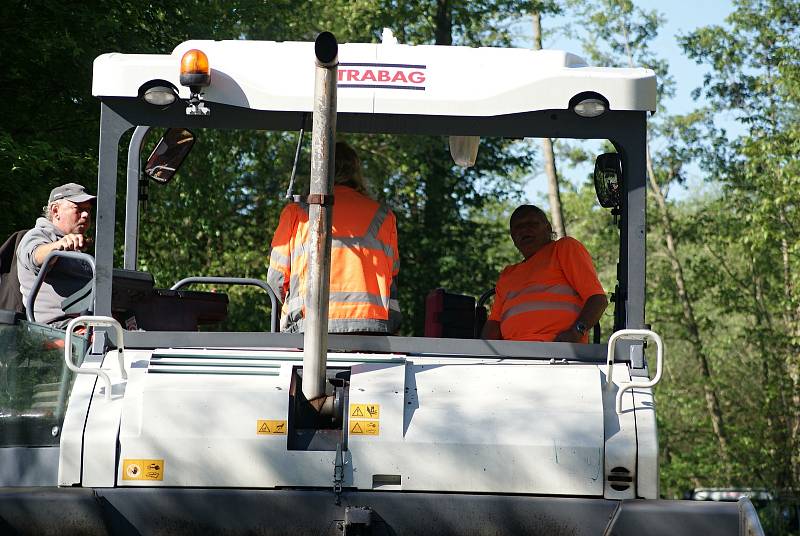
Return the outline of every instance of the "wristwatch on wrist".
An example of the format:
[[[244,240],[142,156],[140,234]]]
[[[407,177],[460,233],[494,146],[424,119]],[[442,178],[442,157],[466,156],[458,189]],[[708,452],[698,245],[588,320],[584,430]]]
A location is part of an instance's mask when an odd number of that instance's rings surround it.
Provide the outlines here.
[[[587,333],[589,328],[588,327],[585,323],[581,321],[577,321],[574,325],[575,330],[582,336],[586,334]]]

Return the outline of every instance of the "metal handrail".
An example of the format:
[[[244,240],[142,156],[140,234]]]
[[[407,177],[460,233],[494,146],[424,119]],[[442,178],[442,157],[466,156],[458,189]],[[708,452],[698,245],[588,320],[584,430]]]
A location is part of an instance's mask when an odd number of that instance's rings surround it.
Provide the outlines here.
[[[80,316],[71,320],[68,324],[66,329],[65,350],[65,362],[68,368],[74,372],[81,374],[92,374],[97,376],[103,380],[106,388],[105,395],[105,400],[110,402],[112,385],[110,379],[104,370],[100,368],[81,368],[76,366],[72,361],[72,356],[71,345],[74,328],[79,325],[88,327],[93,326],[101,326],[112,327],[115,329],[117,337],[117,348],[119,365],[122,378],[127,380],[128,377],[124,367],[124,358],[123,354],[124,348],[123,340],[124,332],[120,324],[114,318],[103,316]]]
[[[194,276],[182,279],[173,285],[170,290],[178,290],[183,287],[194,283],[209,284],[248,285],[258,286],[267,292],[269,296],[271,304],[271,308],[270,327],[272,332],[278,332],[278,317],[277,315],[278,309],[277,305],[278,301],[273,289],[265,282],[261,280],[253,278],[224,277],[218,276]]]
[[[476,307],[479,307],[484,306],[488,299],[496,293],[496,288],[492,288],[486,291],[478,298],[477,302]]]
[[[609,339],[608,344],[606,382],[606,389],[611,389],[613,385],[613,370],[616,342],[621,339],[648,339],[653,340],[656,344],[657,357],[656,358],[656,372],[654,378],[645,382],[635,382],[631,381],[622,383],[616,396],[616,410],[617,414],[622,414],[622,397],[623,393],[634,388],[640,388],[651,387],[657,384],[661,378],[663,366],[663,343],[659,335],[650,330],[640,329],[625,329],[613,333]]]
[[[749,497],[740,497],[738,501],[739,519],[739,534],[747,536],[764,536],[764,531],[757,512]]]
[[[145,138],[151,127],[140,125],[135,128],[129,143],[128,154],[126,195],[125,222],[125,233],[123,263],[124,269],[135,270],[137,265],[139,230],[139,206],[140,200],[139,183],[141,175],[141,152]]]
[[[58,257],[69,258],[83,261],[90,265],[92,272],[92,286],[90,302],[94,308],[96,277],[96,268],[94,258],[90,255],[82,252],[57,250],[49,253],[44,260],[40,270],[28,296],[25,303],[26,313],[26,317],[29,322],[35,322],[34,309],[34,303],[45,277],[51,268],[51,260]]]

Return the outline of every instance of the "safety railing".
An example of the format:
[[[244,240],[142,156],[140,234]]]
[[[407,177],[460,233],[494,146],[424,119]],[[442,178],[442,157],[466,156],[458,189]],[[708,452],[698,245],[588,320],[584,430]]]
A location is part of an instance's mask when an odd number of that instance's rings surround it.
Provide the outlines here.
[[[25,303],[27,321],[31,322],[35,322],[34,307],[35,300],[43,282],[53,265],[52,261],[57,258],[69,258],[82,261],[86,263],[91,267],[92,275],[91,284],[92,282],[91,297],[90,304],[94,304],[96,276],[96,270],[94,258],[90,255],[85,253],[73,251],[61,251],[57,250],[49,253],[44,260]]]
[[[127,375],[124,365],[124,348],[123,337],[124,332],[120,324],[114,318],[103,316],[80,316],[71,320],[68,324],[66,329],[65,350],[65,362],[68,368],[74,372],[80,374],[90,374],[95,375],[102,379],[105,385],[105,401],[111,401],[112,382],[103,368],[77,367],[72,360],[71,344],[74,329],[79,326],[94,327],[111,327],[115,329],[117,339],[116,343],[118,361],[122,378],[127,379]]]
[[[273,290],[267,283],[261,280],[252,278],[224,277],[216,276],[195,276],[185,278],[172,285],[171,290],[178,290],[185,286],[192,284],[214,284],[237,285],[248,285],[257,286],[266,291],[269,296],[271,304],[271,308],[270,327],[272,332],[278,332],[278,302]]]
[[[609,339],[608,344],[606,382],[606,389],[613,389],[613,371],[615,351],[615,347],[618,340],[651,340],[655,342],[656,346],[656,370],[653,378],[643,382],[635,381],[625,382],[621,384],[616,395],[616,410],[617,414],[622,414],[622,395],[627,391],[636,388],[647,388],[652,387],[660,381],[663,368],[663,343],[659,335],[650,330],[640,329],[624,329],[613,333]]]

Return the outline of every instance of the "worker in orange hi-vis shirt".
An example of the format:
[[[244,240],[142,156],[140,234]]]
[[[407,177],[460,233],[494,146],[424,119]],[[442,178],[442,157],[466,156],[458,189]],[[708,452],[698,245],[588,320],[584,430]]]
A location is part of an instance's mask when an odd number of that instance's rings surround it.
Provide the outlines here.
[[[339,141],[335,148],[334,199],[332,229],[332,249],[328,328],[329,333],[397,333],[401,319],[396,282],[399,267],[396,222],[395,216],[388,207],[370,198],[366,193],[359,156],[348,144]],[[283,210],[273,238],[267,281],[282,303],[281,331],[304,332],[306,284],[309,271],[306,250],[309,244],[308,204],[289,203]]]
[[[522,205],[513,212],[510,219],[510,233],[514,244],[524,257],[523,262],[506,267],[499,276],[492,310],[482,332],[482,338],[531,341],[588,342],[588,331],[600,318],[609,303],[599,281],[589,253],[580,242],[570,237],[564,237],[555,241],[550,223],[542,210],[532,205]]]

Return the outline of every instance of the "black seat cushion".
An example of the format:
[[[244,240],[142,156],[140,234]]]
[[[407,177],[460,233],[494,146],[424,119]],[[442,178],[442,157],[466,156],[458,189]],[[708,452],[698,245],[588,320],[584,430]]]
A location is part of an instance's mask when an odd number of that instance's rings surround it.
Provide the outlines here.
[[[21,230],[10,235],[0,248],[0,309],[10,310],[19,313],[25,313],[24,305],[17,274],[17,265],[15,252],[23,236],[29,230]]]

